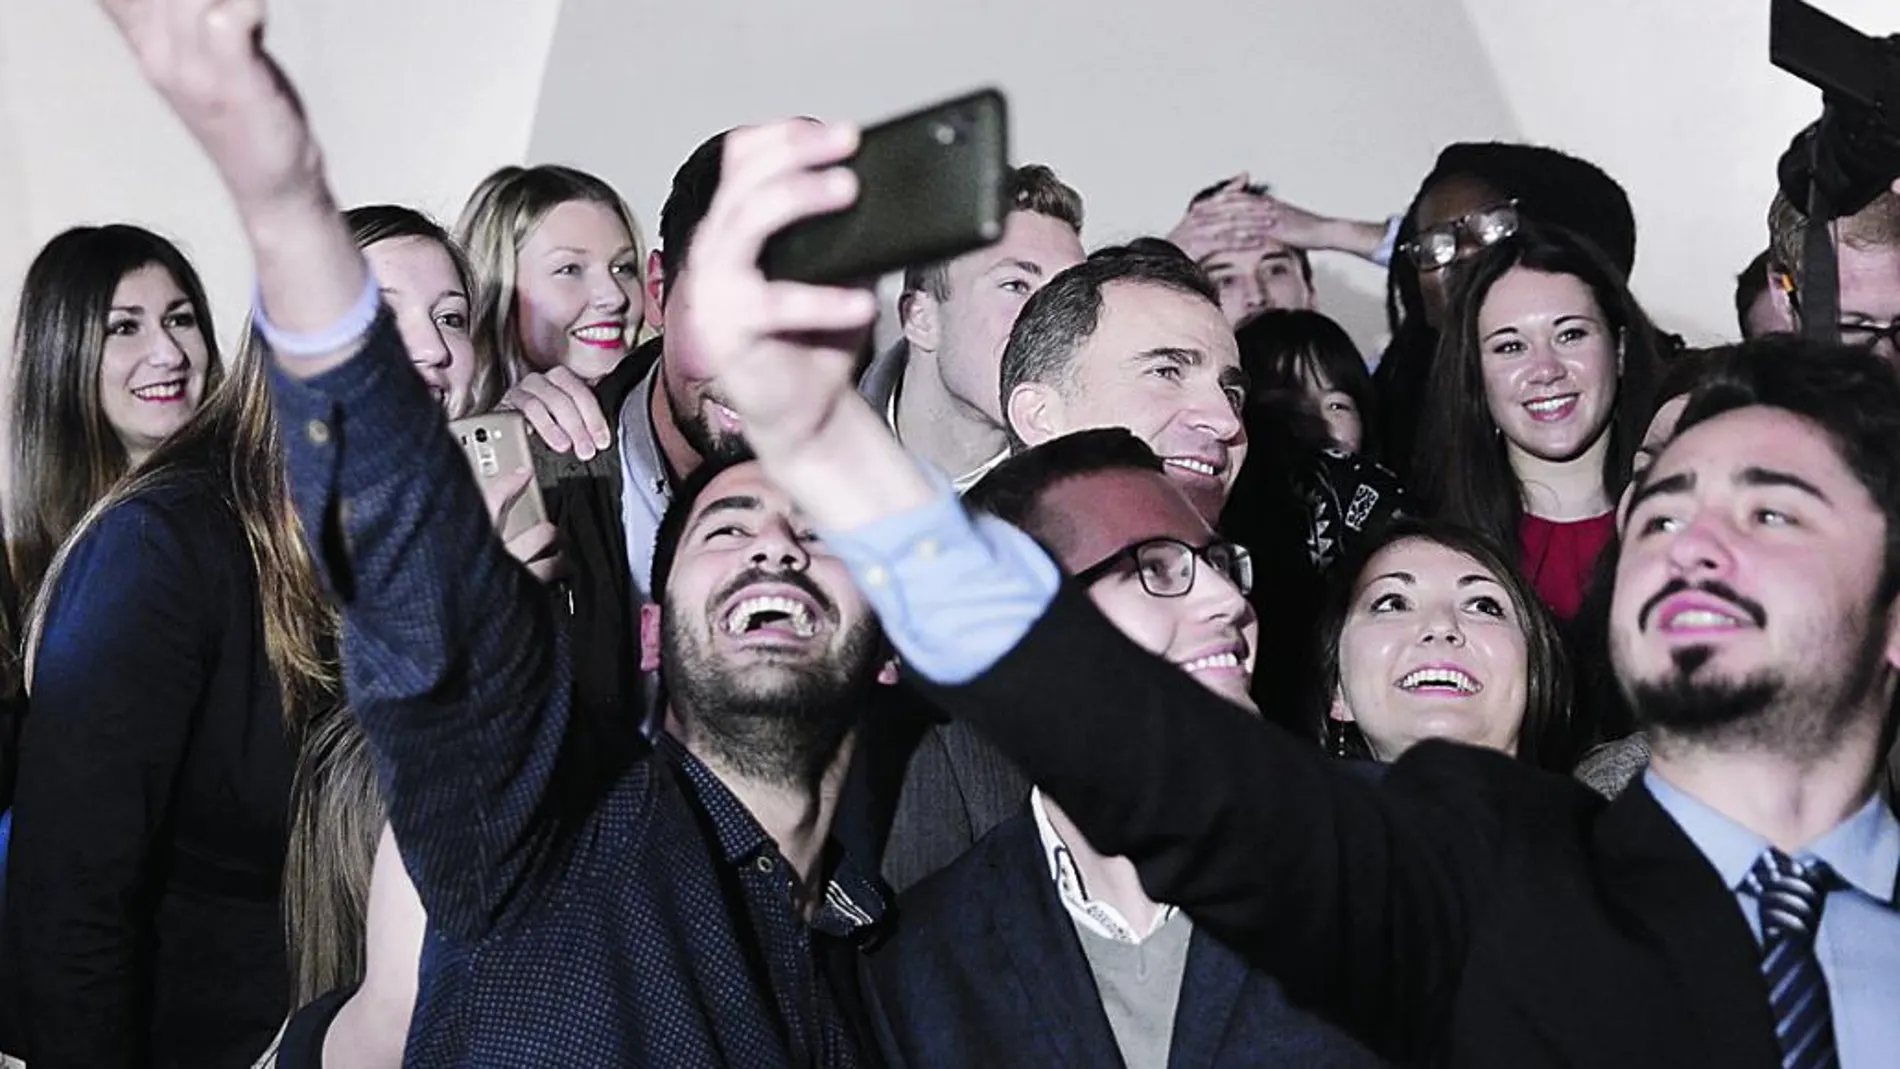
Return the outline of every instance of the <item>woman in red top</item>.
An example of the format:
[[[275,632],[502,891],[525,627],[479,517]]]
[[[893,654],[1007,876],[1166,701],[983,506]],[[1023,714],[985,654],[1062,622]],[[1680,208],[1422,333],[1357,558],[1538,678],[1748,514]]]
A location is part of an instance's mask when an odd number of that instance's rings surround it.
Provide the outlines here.
[[[1551,609],[1565,621],[1576,615],[1598,555],[1614,535],[1614,506],[1629,478],[1632,456],[1642,440],[1659,365],[1659,335],[1629,291],[1623,275],[1586,239],[1564,230],[1528,228],[1473,257],[1453,282],[1452,310],[1427,395],[1417,476],[1422,496],[1439,515],[1477,529],[1520,552],[1519,566]]]

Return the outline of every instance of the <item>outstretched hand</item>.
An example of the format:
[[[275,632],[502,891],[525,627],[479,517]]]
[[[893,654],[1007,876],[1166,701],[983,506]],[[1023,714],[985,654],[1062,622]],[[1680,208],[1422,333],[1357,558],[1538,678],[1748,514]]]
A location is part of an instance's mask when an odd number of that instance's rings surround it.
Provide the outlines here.
[[[264,0],[101,0],[102,6],[127,41],[147,81],[159,91],[217,166],[241,212],[312,194],[322,188],[321,158],[294,90],[263,46]]]
[[[797,220],[847,207],[857,196],[856,176],[835,164],[848,158],[858,144],[857,128],[796,119],[732,132],[725,141],[720,185],[695,236],[674,293],[694,310],[690,319],[667,325],[693,351],[699,353],[720,387],[723,400],[741,417],[745,435],[762,459],[780,458],[819,435],[844,401],[856,398],[852,382],[857,350],[875,315],[875,299],[869,291],[766,280],[757,263],[769,236]]]

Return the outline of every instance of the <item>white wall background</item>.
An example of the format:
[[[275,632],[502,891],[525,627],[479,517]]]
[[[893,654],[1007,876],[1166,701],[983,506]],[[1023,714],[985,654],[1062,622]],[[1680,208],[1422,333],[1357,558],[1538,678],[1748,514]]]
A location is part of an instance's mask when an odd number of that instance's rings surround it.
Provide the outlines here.
[[[1818,105],[1818,95],[1766,65],[1766,0],[804,0],[275,0],[271,40],[304,90],[345,202],[407,200],[450,220],[478,177],[502,162],[559,160],[595,170],[622,187],[651,232],[673,168],[702,137],[728,125],[795,112],[872,119],[983,81],[1011,93],[1017,158],[1050,162],[1087,197],[1092,244],[1166,228],[1194,188],[1244,167],[1317,210],[1375,217],[1401,208],[1440,145],[1455,138],[1523,138],[1595,158],[1630,188],[1642,234],[1636,285],[1661,321],[1700,340],[1732,333],[1731,276],[1763,244],[1774,157]],[[207,275],[221,327],[241,319],[249,268],[223,194],[182,131],[144,87],[96,7],[85,0],[0,1],[0,327],[10,319],[22,271],[41,242],[74,223],[128,218],[182,238]],[[1368,343],[1379,334],[1379,273],[1331,256],[1320,260],[1322,300]],[[1823,0],[1822,6],[1869,31],[1900,29],[1894,0]]]
[[[676,165],[707,135],[733,125],[794,113],[873,120],[978,84],[1000,84],[1011,97],[1014,157],[1051,164],[1086,197],[1090,245],[1168,229],[1195,190],[1243,169],[1324,211],[1378,215],[1402,208],[1442,143],[1463,138],[1516,136],[1513,120],[1475,34],[1456,0],[801,0],[796,3],[714,0],[678,4],[659,20],[621,0],[565,0],[532,143],[536,158],[589,162],[620,184],[644,220],[654,220]],[[1383,274],[1341,257],[1320,263],[1328,306],[1365,337],[1380,330]],[[655,100],[630,125],[635,135],[603,140],[600,116],[626,97],[630,66],[620,58],[630,37],[640,40],[637,80]]]

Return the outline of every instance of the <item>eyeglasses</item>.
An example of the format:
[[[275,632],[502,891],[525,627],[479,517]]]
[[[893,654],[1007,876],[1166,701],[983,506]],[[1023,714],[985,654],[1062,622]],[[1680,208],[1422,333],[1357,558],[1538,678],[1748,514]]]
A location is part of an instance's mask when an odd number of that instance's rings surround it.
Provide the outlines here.
[[[1100,562],[1076,573],[1075,579],[1084,586],[1091,585],[1131,560],[1143,589],[1151,596],[1163,598],[1182,597],[1189,593],[1195,583],[1197,560],[1204,561],[1230,581],[1243,596],[1252,593],[1253,567],[1250,553],[1244,548],[1230,542],[1217,540],[1200,549],[1173,538],[1154,538],[1127,546]]]
[[[1846,346],[1873,349],[1884,341],[1891,348],[1900,353],[1900,319],[1884,324],[1853,322],[1837,322],[1836,329],[1841,343]],[[1798,291],[1793,285],[1785,284],[1790,308],[1798,321],[1802,314]]]
[[[1411,240],[1400,246],[1399,251],[1407,255],[1420,270],[1431,271],[1442,269],[1457,261],[1467,241],[1477,248],[1489,247],[1517,233],[1520,228],[1518,202],[1513,199],[1476,210],[1461,217],[1420,232]]]
[[[1852,347],[1874,348],[1884,341],[1893,349],[1900,350],[1900,319],[1883,325],[1867,323],[1840,323],[1837,327],[1842,344]]]

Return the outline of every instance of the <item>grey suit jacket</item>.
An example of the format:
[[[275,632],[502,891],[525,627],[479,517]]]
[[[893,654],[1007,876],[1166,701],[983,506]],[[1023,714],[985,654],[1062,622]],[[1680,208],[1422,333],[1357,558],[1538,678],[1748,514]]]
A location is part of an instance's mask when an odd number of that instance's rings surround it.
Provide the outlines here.
[[[1027,800],[1030,784],[1020,771],[963,721],[952,721],[930,725],[909,755],[883,854],[882,876],[895,889],[901,892],[954,862],[988,832],[1020,810]]]

